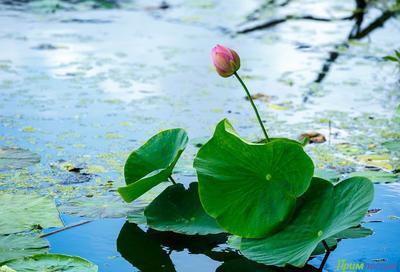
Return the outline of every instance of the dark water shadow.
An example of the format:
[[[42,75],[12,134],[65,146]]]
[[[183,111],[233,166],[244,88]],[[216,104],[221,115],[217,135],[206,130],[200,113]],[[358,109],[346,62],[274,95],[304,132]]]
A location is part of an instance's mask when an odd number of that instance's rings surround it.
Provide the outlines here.
[[[162,232],[151,229],[145,231],[135,224],[127,222],[123,225],[117,240],[117,249],[121,256],[139,270],[145,272],[156,272],[160,271],[169,272],[177,271],[170,256],[173,251],[187,251],[191,254],[202,254],[216,261],[221,262],[221,265],[215,270],[218,272],[286,272],[291,271],[307,272],[319,271],[315,267],[308,265],[301,269],[292,267],[283,268],[263,265],[247,259],[242,256],[236,251],[225,247],[228,238],[227,234],[222,234],[206,235],[202,236],[198,235],[183,235],[170,232]]]
[[[157,272],[160,271],[176,271],[168,253],[163,249],[158,241],[154,239],[135,224],[126,222],[121,230],[117,240],[117,250],[123,257],[135,267],[144,272],[149,271]]]

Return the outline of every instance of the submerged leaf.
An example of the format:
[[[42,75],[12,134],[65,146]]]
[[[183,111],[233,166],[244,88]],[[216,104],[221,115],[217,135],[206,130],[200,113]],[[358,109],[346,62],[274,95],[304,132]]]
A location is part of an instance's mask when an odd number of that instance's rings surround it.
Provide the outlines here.
[[[167,180],[171,174],[173,169],[181,154],[187,145],[188,139],[186,132],[182,129],[171,129],[160,132],[154,136],[138,149],[131,153],[126,162],[124,169],[125,181],[127,186],[118,188],[118,191],[122,197],[127,202],[131,202],[162,182]]]
[[[4,193],[0,193],[0,218],[3,218],[0,222],[0,234],[7,234],[30,230],[38,226],[42,228],[59,227],[64,227],[59,217],[59,214],[54,202],[53,199],[32,194],[26,195],[28,194],[16,193],[12,194]]]
[[[214,218],[213,218],[206,214],[200,202],[198,194],[198,183],[191,183],[189,188],[187,191],[182,184],[171,185],[156,198],[150,204],[145,210],[145,214],[147,221],[147,223],[151,228],[162,231],[172,231],[178,233],[193,235],[197,234],[204,235],[221,233],[225,231],[219,227]]]
[[[389,183],[396,182],[400,181],[400,177],[399,175],[388,172],[380,171],[362,171],[358,172],[353,172],[349,174],[349,177],[357,177],[357,176],[361,177],[365,177],[371,180],[372,182],[377,183]]]
[[[116,196],[110,194],[105,196],[83,197],[74,199],[63,204],[60,208],[60,212],[63,213],[90,218],[119,218],[124,217],[132,211],[133,211],[133,207],[126,203],[120,198]]]
[[[32,235],[13,234],[9,235],[0,235],[0,263],[2,263],[9,260],[41,253],[47,253],[49,245],[47,240],[31,236]]]
[[[218,124],[213,137],[199,151],[193,163],[198,175],[200,200],[207,213],[216,219],[219,224],[230,233],[243,237],[254,238],[261,238],[276,231],[289,220],[295,208],[297,198],[307,190],[313,174],[314,167],[312,161],[304,151],[301,145],[291,140],[277,139],[267,143],[256,144],[245,141],[238,136],[226,118]]]
[[[75,272],[98,272],[98,267],[94,264],[86,260],[79,257],[56,254],[39,254],[31,256],[15,259],[4,263],[6,266],[19,272],[46,271],[52,271]]]
[[[390,162],[390,156],[385,154],[386,155],[382,155],[375,154],[371,155],[360,155],[356,158],[360,163],[365,165],[367,166],[371,166],[380,168],[391,171],[393,168],[392,164]]]
[[[299,267],[303,266],[321,241],[335,235],[340,235],[339,233],[353,226],[357,226],[364,217],[373,198],[373,186],[371,181],[362,177],[354,177],[343,181],[334,186],[328,181],[317,178],[314,178],[310,187],[304,195],[300,198],[298,206],[291,222],[281,231],[269,237],[262,239],[242,239],[240,249],[244,256],[252,260],[269,265],[284,266],[288,264]]]
[[[340,178],[340,173],[337,172],[337,171],[329,169],[315,169],[314,173],[314,177],[316,177],[328,180],[332,182],[332,183],[336,183]]]
[[[0,150],[0,171],[7,170],[18,169],[26,167],[37,163],[40,162],[40,156],[28,150],[20,148],[1,147]]]
[[[398,139],[395,140],[387,141],[381,144],[384,146],[384,147],[391,151],[398,152],[400,152],[400,140]]]

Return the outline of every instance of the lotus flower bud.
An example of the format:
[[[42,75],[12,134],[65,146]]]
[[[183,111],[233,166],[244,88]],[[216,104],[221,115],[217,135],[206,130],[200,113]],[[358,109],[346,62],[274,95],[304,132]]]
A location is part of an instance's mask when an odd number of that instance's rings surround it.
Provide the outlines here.
[[[214,66],[215,66],[217,71],[220,76],[224,77],[228,77],[234,74],[240,67],[240,59],[237,53],[233,50],[220,45],[216,45],[212,50],[211,54]]]

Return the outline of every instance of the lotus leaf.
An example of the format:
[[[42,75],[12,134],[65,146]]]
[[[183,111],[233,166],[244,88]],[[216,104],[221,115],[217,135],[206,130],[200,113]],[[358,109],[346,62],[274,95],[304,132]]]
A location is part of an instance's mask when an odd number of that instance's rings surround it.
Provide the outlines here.
[[[143,145],[138,149],[132,152],[126,161],[124,169],[125,181],[127,186],[118,188],[118,191],[122,197],[127,202],[131,202],[162,182],[167,180],[171,173],[181,154],[187,145],[188,139],[186,132],[182,129],[169,129],[161,132],[152,137]]]
[[[229,121],[225,119],[218,124],[213,136],[199,151],[194,162],[199,182],[199,193],[201,202],[206,212],[217,220],[220,225],[229,232],[242,237],[253,238],[260,238],[270,235],[278,230],[291,218],[295,208],[297,198],[303,194],[309,186],[314,170],[313,162],[305,152],[300,144],[292,140],[276,139],[266,143],[250,143],[240,138],[233,129]]]
[[[60,227],[64,227],[59,217],[59,214],[54,202],[53,199],[32,194],[14,193],[15,194],[0,193],[0,218],[3,218],[0,222],[0,234],[7,234],[20,232],[32,229],[39,225],[41,228]]]
[[[84,259],[78,257],[56,254],[39,254],[35,255],[11,260],[5,263],[6,266],[19,272],[45,271],[80,272],[98,272],[98,267],[94,264]]]
[[[215,219],[206,214],[200,202],[198,194],[198,182],[190,183],[189,189],[187,191],[182,184],[178,184],[172,185],[165,189],[158,197],[153,200],[145,210],[145,214],[147,221],[147,223],[151,228],[162,231],[172,231],[177,233],[193,235],[197,234],[204,235],[221,233],[225,231],[216,223]]]
[[[367,237],[368,236],[373,234],[372,230],[367,228],[361,227],[353,227],[345,230],[334,235],[326,239],[325,240],[326,243],[330,249],[331,249],[336,246],[337,246],[338,241],[342,239],[350,239]],[[326,250],[322,242],[320,242],[317,247],[313,250],[312,256],[323,254],[327,251]]]
[[[373,199],[374,191],[372,182],[368,179],[363,177],[353,177],[334,185],[328,181],[318,178],[314,178],[309,189],[299,200],[298,206],[292,220],[288,223],[286,227],[279,232],[269,237],[261,239],[242,239],[240,249],[244,256],[250,259],[267,265],[284,266],[288,264],[299,267],[304,266],[314,250],[321,241],[336,235],[348,236],[348,234],[339,233],[359,224],[366,214],[369,206]]]
[[[13,234],[9,235],[0,235],[0,263],[2,263],[9,260],[41,253],[47,253],[49,245],[47,240],[31,236],[32,235]]]

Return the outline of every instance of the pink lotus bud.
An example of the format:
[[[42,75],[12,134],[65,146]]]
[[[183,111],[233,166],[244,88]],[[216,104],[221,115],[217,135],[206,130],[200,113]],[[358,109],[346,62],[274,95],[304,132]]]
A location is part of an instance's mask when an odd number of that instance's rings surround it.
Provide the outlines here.
[[[237,53],[233,50],[220,45],[216,45],[212,50],[211,54],[214,66],[215,66],[217,71],[220,76],[224,77],[228,77],[234,74],[240,67],[240,59]]]

